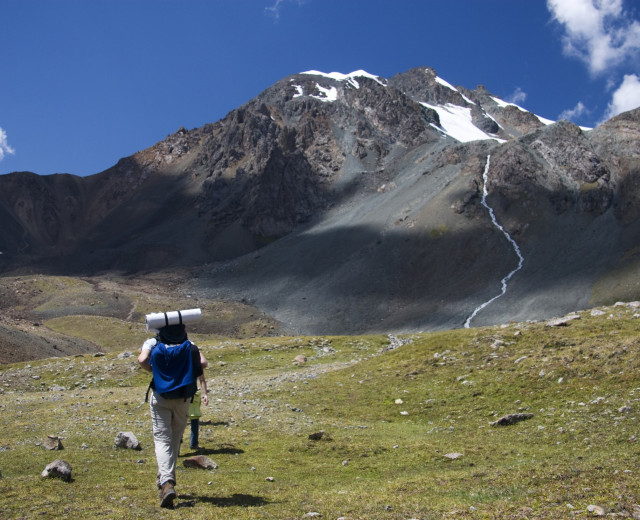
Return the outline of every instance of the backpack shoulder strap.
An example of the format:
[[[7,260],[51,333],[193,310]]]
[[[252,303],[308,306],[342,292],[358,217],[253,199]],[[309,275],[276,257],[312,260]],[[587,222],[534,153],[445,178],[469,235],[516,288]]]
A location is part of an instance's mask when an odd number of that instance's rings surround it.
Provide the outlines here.
[[[151,390],[151,389],[155,389],[153,378],[152,378],[147,389],[145,396],[145,403],[148,402],[149,398],[149,394]]]

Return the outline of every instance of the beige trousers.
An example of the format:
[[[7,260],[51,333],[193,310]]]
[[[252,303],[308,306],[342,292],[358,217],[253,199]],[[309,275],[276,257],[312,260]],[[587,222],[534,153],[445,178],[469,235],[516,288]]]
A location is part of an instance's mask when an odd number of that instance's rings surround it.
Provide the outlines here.
[[[191,399],[165,399],[153,391],[150,401],[150,405],[155,451],[158,467],[159,482],[163,485],[170,480],[176,482],[175,476],[177,461],[180,451],[180,445],[187,422],[187,415]]]

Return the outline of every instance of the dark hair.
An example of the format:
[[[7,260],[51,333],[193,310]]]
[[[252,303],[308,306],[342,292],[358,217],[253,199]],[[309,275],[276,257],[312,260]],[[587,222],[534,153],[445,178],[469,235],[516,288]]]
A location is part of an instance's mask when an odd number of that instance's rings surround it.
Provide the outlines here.
[[[176,345],[182,343],[188,339],[186,331],[184,324],[177,324],[175,325],[170,325],[160,328],[158,332],[158,340],[163,343]]]

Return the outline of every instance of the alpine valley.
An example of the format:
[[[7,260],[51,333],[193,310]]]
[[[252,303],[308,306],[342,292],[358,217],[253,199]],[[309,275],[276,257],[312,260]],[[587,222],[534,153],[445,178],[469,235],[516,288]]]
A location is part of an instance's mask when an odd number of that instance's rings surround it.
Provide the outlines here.
[[[347,74],[308,72],[286,77],[217,122],[190,130],[182,128],[152,147],[120,160],[107,171],[86,177],[18,172],[0,177],[0,270],[3,282],[1,333],[16,327],[21,294],[18,284],[35,276],[68,277],[107,287],[114,318],[136,318],[130,306],[117,302],[122,287],[145,283],[159,292],[172,290],[196,302],[225,302],[251,310],[270,334],[348,334],[415,332],[544,319],[595,306],[640,298],[640,108],[620,115],[591,130],[565,121],[552,122],[498,98],[481,85],[474,90],[448,83],[431,68],[416,68],[387,79],[359,71]],[[23,309],[22,319],[43,319],[46,309],[29,314]],[[91,313],[69,303],[67,313]]]

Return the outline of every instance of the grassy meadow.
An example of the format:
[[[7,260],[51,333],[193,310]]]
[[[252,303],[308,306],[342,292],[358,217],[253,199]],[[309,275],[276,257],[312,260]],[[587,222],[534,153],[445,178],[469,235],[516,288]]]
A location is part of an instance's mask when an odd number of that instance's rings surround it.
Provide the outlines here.
[[[207,371],[211,401],[203,415],[200,434],[203,453],[218,464],[217,471],[183,468],[182,461],[191,454],[186,428],[177,477],[175,509],[159,509],[155,482],[156,467],[148,406],[143,400],[150,376],[136,366],[137,347],[145,336],[143,328],[115,318],[87,317],[84,323],[94,327],[106,354],[55,358],[0,366],[0,518],[217,519],[425,519],[584,518],[601,515],[640,519],[640,400],[639,310],[628,304],[582,312],[562,327],[533,323],[400,336],[400,347],[386,335],[350,337],[275,337],[238,340],[200,334],[193,337],[211,363]],[[72,482],[44,478],[40,475],[46,465],[56,459],[66,460],[73,468]],[[140,451],[113,448],[117,432],[133,432],[143,445]],[[81,334],[77,319],[55,318],[44,325]],[[529,418],[510,426],[491,425],[505,414],[532,413]],[[41,445],[47,434],[62,437],[63,451],[48,451]],[[307,362],[293,363],[302,354]]]

